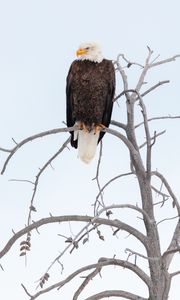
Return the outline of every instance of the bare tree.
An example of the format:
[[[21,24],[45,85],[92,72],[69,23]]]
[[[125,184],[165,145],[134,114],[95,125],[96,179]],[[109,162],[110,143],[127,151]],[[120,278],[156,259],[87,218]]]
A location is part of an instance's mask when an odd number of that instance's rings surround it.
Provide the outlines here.
[[[164,300],[168,299],[172,278],[180,274],[180,269],[172,273],[168,272],[175,254],[180,251],[180,205],[167,180],[159,171],[152,169],[152,150],[158,137],[166,132],[164,131],[151,133],[149,123],[155,120],[170,119],[179,119],[180,116],[161,116],[148,118],[144,101],[145,96],[164,84],[168,83],[168,80],[162,81],[142,92],[141,91],[144,86],[146,74],[152,68],[174,61],[180,54],[164,60],[159,60],[160,57],[152,58],[153,52],[148,46],[148,54],[144,65],[129,61],[123,54],[119,54],[114,64],[117,72],[120,75],[123,82],[123,92],[116,96],[114,102],[119,101],[121,97],[125,99],[127,118],[127,122],[112,121],[111,123],[116,129],[108,128],[103,130],[112,135],[118,138],[120,142],[124,143],[129,154],[129,171],[112,178],[103,186],[100,185],[99,171],[101,166],[102,154],[102,143],[100,147],[99,157],[95,179],[99,190],[98,194],[94,202],[94,214],[89,216],[85,215],[79,215],[51,216],[33,222],[32,215],[36,210],[34,203],[40,176],[52,162],[68,145],[70,138],[65,141],[61,147],[42,167],[36,177],[34,182],[28,180],[33,186],[33,191],[26,226],[18,232],[14,233],[0,252],[0,257],[6,255],[16,241],[22,237],[25,237],[21,242],[20,255],[25,256],[31,248],[31,235],[33,231],[46,224],[68,222],[80,222],[85,224],[75,237],[66,237],[66,246],[62,252],[54,259],[40,279],[38,286],[41,289],[32,295],[22,283],[22,287],[30,300],[36,299],[43,294],[48,293],[54,289],[60,290],[65,285],[78,276],[82,276],[83,280],[72,296],[72,300],[77,300],[90,281],[98,275],[107,266],[118,266],[131,271],[135,274],[144,282],[147,287],[149,295],[147,298],[128,291],[120,290],[105,290],[90,296],[84,300],[94,300],[112,297],[116,297],[134,300]],[[68,250],[73,251],[79,247],[79,245],[87,242],[92,231],[96,231],[102,241],[104,237],[100,230],[102,225],[110,227],[114,236],[121,230],[126,232],[139,241],[143,246],[145,250],[145,254],[126,248],[128,256],[126,260],[115,257],[112,258],[102,257],[96,262],[81,267],[62,280],[47,287],[45,287],[51,273],[51,269],[54,264],[59,263],[63,269],[62,257]],[[105,203],[103,196],[104,190],[114,181],[132,175],[136,177],[142,203],[141,207],[130,204],[119,204],[108,206]],[[158,225],[155,215],[155,206],[159,205],[162,207],[166,201],[171,201],[174,209],[174,221],[176,225],[173,235],[169,241],[169,245],[164,253],[161,252],[161,246]],[[0,150],[8,154],[7,158],[3,165],[1,173],[4,173],[12,157],[22,146],[31,141],[50,135],[70,131],[74,129],[65,127],[51,130],[34,135],[27,138],[18,143],[11,149],[0,148]],[[119,218],[113,219],[113,212],[124,208],[135,211],[139,215],[145,229],[145,233],[124,222]],[[134,65],[142,70],[135,88],[131,89],[129,87],[126,70]],[[145,142],[139,145],[137,135],[137,129],[141,127],[145,130]],[[135,111],[135,106],[138,102],[142,115],[142,122],[136,124]],[[138,264],[138,257],[142,258],[148,262],[149,272],[145,272]],[[162,187],[158,188],[152,182],[153,177],[159,179]],[[157,204],[154,200],[153,193],[157,193],[161,199]],[[129,257],[134,257],[134,263],[129,261]],[[162,221],[168,220],[166,216]],[[105,217],[100,216],[105,213]]]

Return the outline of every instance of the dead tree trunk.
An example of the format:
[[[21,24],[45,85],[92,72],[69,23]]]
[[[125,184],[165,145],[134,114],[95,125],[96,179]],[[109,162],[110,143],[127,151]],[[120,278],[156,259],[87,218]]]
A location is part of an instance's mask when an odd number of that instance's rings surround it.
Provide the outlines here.
[[[146,73],[152,67],[169,61],[162,61],[158,63],[150,63],[151,56],[153,52],[149,49],[149,53],[142,71],[140,78],[134,91],[132,90],[128,91],[128,81],[125,73],[119,62],[120,55],[116,63],[118,71],[120,72],[124,83],[124,93],[126,97],[127,109],[127,120],[126,133],[128,141],[132,144],[133,150],[129,146],[132,171],[136,174],[138,181],[142,204],[142,208],[149,218],[150,219],[144,218],[144,222],[146,230],[147,238],[145,248],[146,246],[147,256],[149,261],[150,277],[151,284],[148,286],[149,292],[149,300],[164,300],[168,299],[171,281],[171,277],[168,271],[168,267],[164,259],[161,254],[160,241],[156,221],[154,215],[154,210],[151,180],[152,175],[151,164],[151,155],[152,147],[155,142],[156,136],[151,138],[146,110],[140,90],[143,84]],[[134,105],[137,100],[139,103],[143,117],[143,124],[146,137],[146,158],[144,163],[141,157],[140,151],[136,139],[134,119]],[[177,205],[178,214],[180,213],[178,202]],[[180,237],[178,237],[179,241]]]

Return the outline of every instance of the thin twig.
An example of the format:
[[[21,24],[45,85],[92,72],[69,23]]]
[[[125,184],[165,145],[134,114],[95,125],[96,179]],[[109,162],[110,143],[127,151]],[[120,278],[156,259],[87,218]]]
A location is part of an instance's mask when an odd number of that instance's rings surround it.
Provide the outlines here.
[[[126,58],[124,54],[119,54],[122,58],[127,64],[127,68],[128,68],[132,65],[136,65],[142,68],[144,68],[144,66],[143,65],[136,62],[132,62]]]
[[[176,206],[178,213],[179,217],[180,215],[180,206],[177,199],[170,186],[166,179],[161,173],[157,171],[154,171],[150,173],[152,174],[150,175],[158,177],[162,182],[165,186],[169,194],[173,200],[173,207]]]
[[[0,151],[4,152],[11,153],[11,150],[9,149],[1,148],[0,146]]]
[[[19,179],[11,179],[8,181],[17,182],[22,182],[29,183],[33,185],[34,185],[34,182],[33,182],[29,180]]]
[[[161,223],[165,221],[173,220],[179,218],[179,216],[175,216],[173,217],[165,218],[162,220],[158,222],[157,221],[157,226]]]
[[[30,203],[30,210],[29,211],[27,224],[30,225],[31,221],[31,214],[33,210],[31,208],[34,207],[34,201],[38,186],[39,182],[39,179],[42,174],[45,170],[52,162],[66,147],[70,141],[70,136],[63,144],[59,150],[48,160],[40,170],[36,176],[36,179],[34,183],[34,187],[33,192]]]
[[[148,122],[156,120],[171,119],[180,119],[180,116],[171,116],[170,115],[166,116],[156,117],[150,118],[147,120]],[[134,127],[136,128],[141,127],[139,126],[143,125],[143,122],[142,122],[138,124]]]
[[[26,287],[22,284],[21,285],[27,295],[32,299],[33,296],[29,293]]]
[[[96,197],[96,200],[98,200],[98,198],[99,198],[101,194],[108,185],[114,181],[118,179],[126,176],[132,175],[135,173],[129,172],[127,173],[121,174],[116,176],[108,181],[101,189]]]
[[[104,201],[103,198],[103,193],[101,192],[101,188],[99,178],[100,167],[102,155],[102,151],[103,147],[102,140],[100,143],[99,157],[97,165],[96,174],[95,178],[93,178],[93,180],[97,180],[96,181],[100,195],[101,199],[101,203],[98,200],[97,202],[97,198],[94,204],[94,216],[98,214],[97,213],[98,209],[97,204],[101,204],[102,205],[100,206],[105,207]]]
[[[155,137],[157,137],[156,138],[164,134],[165,132],[166,134],[166,130],[164,130],[160,132],[155,134],[155,136],[154,138],[154,136],[149,139],[153,141]],[[147,145],[147,141],[145,142],[139,146],[139,150],[140,149]]]
[[[117,68],[121,75],[123,81],[124,89],[125,90],[127,91],[128,89],[128,85],[127,76],[120,63],[120,58],[125,56],[123,54],[119,54],[117,57],[117,61],[116,59],[115,63],[117,66]],[[129,93],[126,93],[126,95],[129,99]]]
[[[154,203],[154,205],[161,204],[162,204],[162,207],[164,205],[165,201],[167,201],[168,200],[170,196],[164,193],[158,189],[151,185],[152,190],[153,190],[160,196],[162,196],[163,200],[163,201],[158,202]]]
[[[89,236],[89,234],[89,233],[97,228],[98,228],[99,225],[94,226],[93,224],[93,227],[89,229],[87,229],[85,233],[81,235],[79,239],[76,240],[76,244],[78,245],[79,243],[85,236]],[[76,247],[74,244],[73,247],[70,251],[70,255]],[[87,239],[88,242],[89,238],[89,237]]]
[[[163,80],[165,81],[161,81],[156,84],[148,89],[144,92],[141,95],[140,93],[141,97],[143,97],[145,96],[154,90],[158,87],[162,85],[171,82],[168,80]],[[125,90],[123,91],[118,95],[114,98],[113,102],[117,101],[119,98],[125,95],[126,95],[127,92],[133,92],[133,94],[135,90],[134,89],[130,89],[126,91]],[[134,100],[136,101],[140,98],[138,97]]]
[[[125,251],[125,253],[128,252],[130,253],[130,256],[133,255],[141,257],[149,261],[157,261],[161,260],[161,257],[148,257],[144,255],[134,251],[128,248],[126,248]]]
[[[158,87],[162,85],[171,82],[168,80],[163,80],[165,81],[161,81],[156,84],[141,94],[141,97],[143,97],[147,95],[147,94],[151,92]],[[135,100],[135,101],[138,100],[139,97],[138,96]]]

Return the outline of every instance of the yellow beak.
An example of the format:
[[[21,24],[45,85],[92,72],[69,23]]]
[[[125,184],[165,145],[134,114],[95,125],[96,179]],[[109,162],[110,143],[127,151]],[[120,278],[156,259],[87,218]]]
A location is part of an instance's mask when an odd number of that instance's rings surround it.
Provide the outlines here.
[[[76,55],[79,56],[87,53],[87,49],[83,48],[79,48],[76,52]]]

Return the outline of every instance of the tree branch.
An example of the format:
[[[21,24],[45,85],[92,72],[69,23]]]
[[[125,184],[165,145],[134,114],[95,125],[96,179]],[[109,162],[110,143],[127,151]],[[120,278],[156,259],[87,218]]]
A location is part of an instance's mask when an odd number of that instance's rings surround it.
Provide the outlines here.
[[[135,210],[142,214],[143,216],[150,225],[151,223],[151,221],[147,213],[142,209],[137,206],[136,206],[129,204],[125,204],[115,205],[117,204],[113,205],[107,206],[106,207],[99,211],[99,215],[100,214],[104,211],[107,211],[113,209],[128,208],[133,209],[131,210]]]
[[[151,165],[151,139],[149,129],[147,115],[146,108],[142,98],[139,92],[137,92],[138,97],[139,99],[140,107],[142,108],[142,112],[144,121],[144,126],[146,137],[147,148],[146,157],[146,168],[148,179],[150,179]]]
[[[22,146],[31,141],[45,136],[60,133],[65,132],[69,132],[74,130],[78,127],[76,126],[72,126],[74,127],[64,128],[59,128],[42,132],[38,134],[36,134],[25,139],[18,143],[14,148],[10,149],[9,150],[10,153],[5,162],[2,169],[1,174],[3,174],[4,173],[9,162],[12,157]],[[109,128],[106,128],[101,130],[109,133],[121,139],[126,145],[129,149],[132,155],[134,156],[138,155],[137,154],[135,149],[129,140],[123,135],[117,131],[114,130]]]
[[[141,97],[147,96],[146,95],[158,87],[162,85],[171,82],[168,80],[163,80],[165,81],[161,81],[156,84],[141,94],[140,93]],[[118,95],[114,98],[113,102],[117,101],[118,99],[124,95],[126,95],[127,92],[134,92],[134,89],[130,89],[126,91],[126,90],[123,91]],[[135,101],[139,99],[138,96],[135,100]]]
[[[180,275],[180,271],[175,271],[177,272],[174,272],[170,274],[171,278],[176,276],[179,275]]]
[[[168,250],[165,252],[164,251],[163,257],[164,257],[169,254],[174,253],[180,252],[180,247],[174,249]]]
[[[93,278],[101,271],[102,267],[96,267],[96,269],[87,276],[86,277],[85,279],[78,289],[75,293],[73,297],[73,300],[77,300],[80,294],[81,294],[84,289]]]
[[[126,125],[123,123],[118,122],[114,120],[111,120],[111,124],[118,127],[123,129],[126,130]]]
[[[170,265],[174,255],[177,252],[176,249],[179,249],[180,245],[180,219],[179,219],[171,241],[169,246],[165,252],[164,251],[163,258],[165,262],[166,268],[168,269]]]
[[[139,92],[144,82],[144,79],[146,75],[149,68],[149,63],[151,56],[153,52],[148,46],[148,55],[146,59],[144,68],[141,74],[135,89],[136,92]],[[132,95],[132,98],[136,97],[135,96],[134,92]]]
[[[141,158],[138,151],[137,151],[133,145],[130,141],[129,139],[128,139],[123,135],[117,131],[109,128],[104,128],[106,129],[101,130],[107,132],[117,137],[122,140],[129,150],[131,155],[131,156],[136,164],[139,168],[139,169],[142,173],[146,173],[145,172],[142,162],[140,165]]]
[[[3,174],[4,173],[9,162],[12,157],[17,151],[18,150],[24,145],[29,142],[36,139],[41,138],[45,136],[55,134],[64,132],[68,132],[72,131],[76,129],[76,126],[72,126],[74,127],[64,128],[59,128],[51,130],[50,130],[33,135],[27,138],[16,144],[17,145],[13,148],[5,151],[10,153],[5,162],[2,169],[1,174]],[[0,148],[0,150],[4,151],[3,148]]]
[[[171,119],[180,119],[180,116],[172,116],[168,115],[170,116],[155,117],[147,119],[148,122],[156,120]],[[144,122],[142,122],[138,124],[134,127],[137,128],[144,124]]]
[[[116,59],[115,63],[117,66],[118,70],[120,73],[123,81],[124,89],[124,90],[128,90],[128,85],[127,76],[120,63],[120,58],[125,56],[123,54],[119,54],[117,57],[117,61]],[[129,98],[129,94],[127,92],[127,94]]]
[[[0,151],[4,152],[11,153],[11,150],[9,149],[7,149],[0,147]]]
[[[102,193],[107,186],[114,181],[120,178],[134,174],[135,173],[130,172],[122,174],[116,176],[108,181],[101,189],[96,197],[97,201],[100,195],[100,193]]]
[[[133,65],[139,66],[140,68],[144,68],[144,66],[143,65],[136,62],[133,62],[126,58],[124,54],[120,54],[120,55],[122,58],[127,64],[127,68],[129,68]]]
[[[171,188],[169,184],[165,178],[160,172],[156,171],[152,171],[151,174],[153,176],[155,176],[159,178],[165,186],[169,194],[173,200],[173,207],[176,206],[178,213],[179,217],[180,215],[180,206],[176,197]]]
[[[168,80],[163,80],[165,81],[161,81],[156,84],[141,94],[140,93],[141,97],[143,97],[158,87],[162,85],[171,82]],[[134,100],[138,100],[138,96],[137,98]]]
[[[155,133],[155,135],[149,139],[151,140],[151,142],[152,140],[154,144],[155,139],[160,136],[164,134],[166,131],[167,130],[164,130],[158,133]],[[139,149],[143,148],[146,144],[147,146],[147,141],[145,142],[139,146]]]
[[[129,256],[133,255],[138,256],[150,261],[160,261],[161,257],[149,257],[134,251],[128,248],[127,249],[126,247],[125,252],[129,252],[130,253]]]
[[[150,64],[149,67],[150,68],[158,66],[162,64],[168,63],[177,60],[175,59],[180,57],[179,53],[178,55],[174,55],[173,57],[166,59],[160,61],[155,63]]]
[[[118,266],[129,269],[130,270],[136,274],[142,281],[144,281],[147,286],[151,284],[149,276],[137,266],[127,261],[111,258],[100,258],[97,263],[85,266],[77,270],[68,276],[67,278],[52,285],[47,288],[42,290],[31,296],[30,300],[33,300],[37,298],[41,295],[46,293],[56,288],[60,289],[66,284],[79,274],[88,270],[95,269],[91,274],[95,276],[96,274],[95,270],[99,270],[102,268],[106,266]],[[89,281],[89,280],[87,280],[87,285]],[[92,276],[89,276],[88,279]],[[74,300],[76,299],[78,298],[74,298]],[[78,291],[80,292],[79,288]],[[29,291],[28,294],[30,295]]]
[[[0,252],[0,258],[4,256],[11,248],[16,241],[22,236],[29,232],[42,226],[46,224],[54,223],[67,222],[74,221],[81,222],[85,222],[89,224],[83,229],[85,230],[89,225],[93,223],[103,225],[108,225],[119,229],[124,230],[133,235],[139,240],[140,240],[145,247],[147,246],[146,243],[146,237],[140,232],[136,229],[127,224],[122,222],[118,220],[112,220],[96,217],[88,216],[68,215],[64,216],[53,216],[39,220],[24,228],[13,235],[9,240],[5,246]],[[79,233],[76,237],[76,238],[79,237]],[[73,239],[72,244],[74,241]]]
[[[148,299],[131,293],[129,292],[124,291],[120,290],[108,290],[101,292],[97,294],[91,296],[85,299],[86,300],[96,300],[109,297],[121,297],[131,300],[148,300]]]

